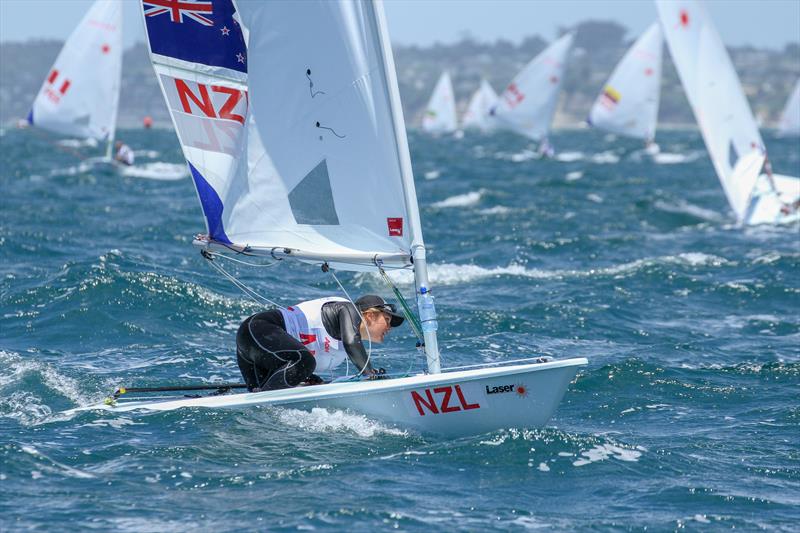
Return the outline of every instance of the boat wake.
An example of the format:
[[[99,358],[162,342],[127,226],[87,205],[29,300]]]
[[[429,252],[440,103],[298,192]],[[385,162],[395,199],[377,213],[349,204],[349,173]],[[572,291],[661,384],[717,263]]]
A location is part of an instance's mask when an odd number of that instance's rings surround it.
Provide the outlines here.
[[[692,162],[698,159],[704,152],[700,151],[693,151],[685,154],[664,152],[659,153],[652,156],[655,163],[663,165],[682,164]]]
[[[69,148],[78,148],[89,147],[93,148],[98,146],[98,141],[95,139],[90,137],[85,139],[63,139],[56,142],[58,146]]]
[[[675,203],[666,202],[661,200],[654,202],[654,207],[659,210],[668,213],[689,215],[706,221],[719,223],[727,220],[727,218],[715,211],[703,208],[682,200]]]
[[[361,437],[368,438],[379,435],[408,436],[407,432],[381,424],[364,416],[339,410],[329,410],[321,408],[313,408],[310,412],[293,409],[277,409],[276,413],[281,423],[290,426],[317,433],[344,432],[353,433]]]

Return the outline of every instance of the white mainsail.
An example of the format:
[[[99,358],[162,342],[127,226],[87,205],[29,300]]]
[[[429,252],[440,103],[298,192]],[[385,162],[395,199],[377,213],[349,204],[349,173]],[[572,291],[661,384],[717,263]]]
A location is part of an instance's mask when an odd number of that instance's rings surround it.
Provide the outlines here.
[[[494,127],[494,120],[490,114],[493,107],[497,102],[498,96],[486,79],[482,79],[479,87],[472,96],[470,100],[466,111],[463,117],[462,124],[463,128],[477,128],[485,131]]]
[[[702,133],[708,151],[729,202],[740,222],[745,222],[752,194],[765,160],[765,146],[729,56],[704,6],[699,2],[688,0],[656,1],[662,26],[672,57]]]
[[[119,99],[122,57],[122,8],[120,0],[97,0],[91,7],[65,43],[34,101],[27,120],[31,124],[61,134],[108,141],[110,145],[114,135]]]
[[[781,135],[792,136],[800,135],[800,79],[798,79],[790,96],[783,110],[779,124],[779,131]]]
[[[444,71],[439,78],[427,105],[422,121],[422,129],[427,132],[432,133],[449,133],[455,131],[457,127],[457,118],[455,104],[454,93],[449,72]]]
[[[499,98],[492,115],[499,120],[499,127],[504,127],[535,140],[542,140],[548,135],[557,104],[567,59],[574,39],[573,34],[568,33],[557,40],[527,64],[514,78]]]
[[[663,39],[659,23],[654,23],[639,38],[625,55],[615,69],[591,109],[589,119],[591,125],[610,132],[650,141],[654,139],[655,135],[660,96]]]
[[[380,6],[369,2],[313,0],[232,3],[228,0],[211,1],[203,15],[212,25],[189,22],[178,26],[159,14],[148,18],[148,0],[143,0],[151,56],[197,189],[208,227],[205,244],[321,263],[326,261],[344,269],[406,268],[414,265],[418,289],[428,288],[424,246],[394,66]],[[438,349],[434,332],[425,333],[430,372],[438,372]]]

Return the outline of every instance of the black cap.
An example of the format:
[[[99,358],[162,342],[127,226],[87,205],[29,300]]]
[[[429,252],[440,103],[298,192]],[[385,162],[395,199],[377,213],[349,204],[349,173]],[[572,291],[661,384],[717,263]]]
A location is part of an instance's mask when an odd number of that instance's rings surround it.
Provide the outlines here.
[[[397,313],[395,305],[387,303],[384,299],[376,295],[368,294],[362,296],[355,301],[355,305],[360,312],[373,308],[377,308],[391,315],[391,319],[390,323],[391,327],[398,327],[403,323],[404,319],[402,315]]]

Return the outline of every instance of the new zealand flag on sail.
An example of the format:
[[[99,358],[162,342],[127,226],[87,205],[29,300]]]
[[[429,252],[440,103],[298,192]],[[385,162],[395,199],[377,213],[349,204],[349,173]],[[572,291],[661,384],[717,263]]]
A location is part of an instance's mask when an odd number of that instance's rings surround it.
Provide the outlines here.
[[[142,0],[144,15],[152,53],[196,63],[235,70],[247,74],[247,52],[240,26],[233,18],[235,10],[231,0]]]

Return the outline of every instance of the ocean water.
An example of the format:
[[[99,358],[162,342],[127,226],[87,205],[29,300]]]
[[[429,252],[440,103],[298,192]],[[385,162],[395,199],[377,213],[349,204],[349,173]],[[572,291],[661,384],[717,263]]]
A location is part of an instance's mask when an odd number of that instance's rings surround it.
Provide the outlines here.
[[[547,428],[510,428],[454,441],[416,435],[352,413],[259,408],[236,411],[187,410],[158,414],[89,412],[65,417],[64,410],[100,401],[117,386],[240,379],[234,359],[234,333],[241,319],[260,309],[207,266],[190,241],[205,226],[173,132],[125,130],[120,135],[137,150],[138,164],[121,175],[94,169],[80,159],[101,150],[31,131],[3,130],[0,137],[0,529],[4,531],[73,529],[106,531],[371,530],[679,529],[796,530],[800,521],[800,231],[797,226],[737,228],[697,132],[659,132],[662,153],[654,160],[642,154],[637,143],[589,131],[559,132],[552,140],[560,155],[554,160],[537,161],[533,144],[511,134],[468,134],[462,139],[409,136],[440,321],[440,340],[447,365],[473,364],[538,355],[588,358]],[[272,269],[236,268],[237,276],[282,305],[340,292],[329,274],[287,261]],[[377,353],[379,365],[398,372],[422,368],[408,328],[400,328]],[[800,143],[764,133],[776,172],[800,176]],[[337,274],[352,293],[386,290],[372,274]],[[411,275],[394,275],[404,293],[411,294]]]

